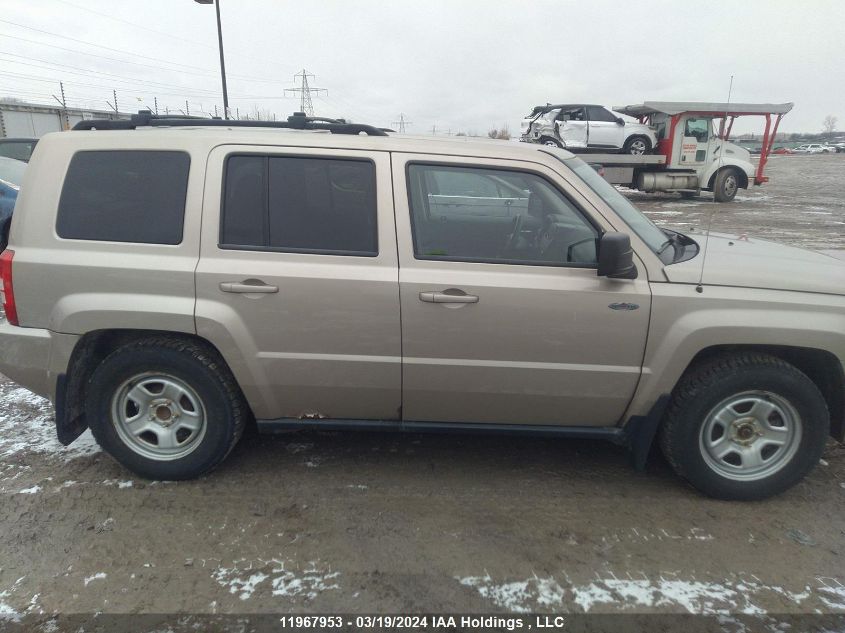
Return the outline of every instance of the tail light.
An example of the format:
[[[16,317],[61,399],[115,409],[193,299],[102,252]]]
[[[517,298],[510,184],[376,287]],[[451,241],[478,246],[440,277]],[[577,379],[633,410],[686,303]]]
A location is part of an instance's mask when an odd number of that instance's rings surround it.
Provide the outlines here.
[[[7,249],[0,254],[0,300],[4,309],[7,321],[12,325],[19,325],[13,289],[12,270],[12,263],[14,255],[14,251]]]

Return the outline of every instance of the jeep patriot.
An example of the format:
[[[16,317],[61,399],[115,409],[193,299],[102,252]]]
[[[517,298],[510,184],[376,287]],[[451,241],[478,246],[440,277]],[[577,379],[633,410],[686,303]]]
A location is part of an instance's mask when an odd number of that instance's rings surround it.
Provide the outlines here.
[[[67,445],[89,427],[99,444],[121,464],[144,478],[193,478],[220,465],[253,418],[262,432],[327,429],[532,433],[555,438],[602,438],[626,445],[640,468],[656,441],[677,473],[708,495],[729,499],[758,499],[782,492],[802,479],[819,461],[829,435],[842,441],[845,409],[845,262],[814,252],[716,233],[688,235],[658,228],[583,161],[562,149],[503,141],[414,138],[366,126],[294,115],[286,124],[157,118],[145,113],[128,122],[84,121],[73,131],[48,134],[38,143],[24,178],[0,267],[5,322],[0,323],[0,373],[54,402],[58,439]]]

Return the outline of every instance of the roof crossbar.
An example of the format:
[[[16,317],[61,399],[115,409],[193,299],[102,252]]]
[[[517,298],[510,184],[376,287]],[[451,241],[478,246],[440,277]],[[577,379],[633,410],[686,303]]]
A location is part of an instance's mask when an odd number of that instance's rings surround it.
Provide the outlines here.
[[[364,124],[350,123],[344,120],[319,117],[310,117],[298,112],[288,117],[286,121],[260,121],[226,120],[219,118],[208,118],[180,115],[161,116],[152,114],[150,110],[142,110],[128,120],[85,120],[78,123],[71,129],[76,130],[131,130],[141,127],[244,127],[275,128],[305,130],[325,130],[335,134],[357,135],[363,133],[372,136],[385,136],[394,130]]]

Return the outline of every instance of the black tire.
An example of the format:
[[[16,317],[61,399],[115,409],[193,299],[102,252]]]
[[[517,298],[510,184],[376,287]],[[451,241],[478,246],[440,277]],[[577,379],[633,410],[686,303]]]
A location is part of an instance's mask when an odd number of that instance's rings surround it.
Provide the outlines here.
[[[715,200],[719,202],[729,202],[734,199],[740,186],[740,177],[738,172],[735,168],[727,167],[718,171],[714,179],[713,190]]]
[[[121,464],[141,477],[160,480],[181,480],[195,478],[214,469],[224,460],[240,439],[249,415],[248,407],[229,369],[217,351],[191,341],[163,336],[141,339],[118,348],[103,360],[94,371],[87,387],[85,400],[86,416],[93,435],[101,447]],[[204,415],[204,431],[188,454],[178,458],[166,460],[152,459],[137,452],[121,437],[112,404],[128,381],[144,373],[171,376],[189,386],[199,399]]]
[[[736,353],[716,357],[689,370],[676,387],[659,432],[659,441],[662,451],[675,471],[702,492],[712,497],[729,500],[759,500],[781,493],[796,484],[812,470],[822,456],[829,432],[830,418],[826,402],[815,384],[797,368],[775,357],[758,353]],[[757,390],[772,394],[788,402],[798,417],[801,431],[800,441],[796,440],[794,451],[772,474],[752,480],[741,480],[725,476],[708,463],[702,437],[704,425],[719,405],[738,394]]]
[[[649,154],[652,150],[651,140],[644,136],[632,136],[625,141],[622,153],[633,155],[642,155]]]
[[[540,144],[557,147],[563,149],[564,147],[563,143],[556,139],[548,136],[544,136],[539,139]]]

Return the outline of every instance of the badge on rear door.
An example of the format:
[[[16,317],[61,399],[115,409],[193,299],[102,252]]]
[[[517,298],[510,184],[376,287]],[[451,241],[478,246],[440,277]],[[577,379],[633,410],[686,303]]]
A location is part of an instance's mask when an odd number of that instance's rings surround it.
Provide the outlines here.
[[[639,309],[640,305],[632,303],[623,302],[621,303],[613,303],[608,306],[610,309],[622,311],[630,311],[634,310]]]

